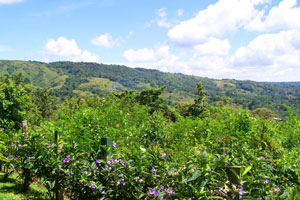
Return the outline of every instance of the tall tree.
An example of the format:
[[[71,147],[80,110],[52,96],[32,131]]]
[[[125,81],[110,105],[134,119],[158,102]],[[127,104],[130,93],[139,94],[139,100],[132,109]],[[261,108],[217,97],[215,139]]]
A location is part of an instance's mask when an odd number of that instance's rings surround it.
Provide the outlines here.
[[[199,82],[197,83],[196,96],[194,100],[194,104],[190,105],[189,109],[188,110],[188,115],[194,117],[198,117],[204,112],[205,108],[205,92],[204,87],[201,82]]]

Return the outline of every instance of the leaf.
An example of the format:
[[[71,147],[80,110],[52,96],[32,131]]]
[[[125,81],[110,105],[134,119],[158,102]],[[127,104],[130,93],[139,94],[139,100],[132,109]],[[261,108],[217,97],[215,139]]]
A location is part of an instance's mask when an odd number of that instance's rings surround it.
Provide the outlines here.
[[[200,177],[201,175],[201,171],[200,170],[196,170],[193,174],[192,177],[191,177],[186,181],[188,182],[193,181]]]
[[[242,176],[246,175],[252,168],[252,166],[247,166],[249,167],[246,167],[242,174]]]
[[[146,152],[146,149],[142,147],[140,147],[140,148],[142,152]]]
[[[290,192],[286,191],[281,195],[278,197],[281,199],[287,199],[287,196],[290,194],[288,193]]]

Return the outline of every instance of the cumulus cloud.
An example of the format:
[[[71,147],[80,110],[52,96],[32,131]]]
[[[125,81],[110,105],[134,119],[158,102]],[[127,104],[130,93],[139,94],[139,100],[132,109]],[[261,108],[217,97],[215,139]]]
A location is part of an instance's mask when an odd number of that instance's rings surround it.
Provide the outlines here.
[[[127,61],[132,62],[151,62],[156,60],[155,54],[153,49],[149,48],[144,48],[142,49],[135,50],[131,49],[127,50],[123,53],[123,55]]]
[[[261,80],[265,80],[269,76],[268,80],[298,80],[299,73],[300,69],[300,30],[289,30],[287,31],[281,31],[275,34],[264,34],[260,35],[253,40],[245,47],[240,47],[231,58],[231,62],[232,66],[241,70],[245,73],[241,76],[249,75],[246,70],[257,73],[256,79],[261,75]]]
[[[299,80],[300,68],[300,30],[290,30],[272,34],[263,34],[256,37],[245,46],[238,48],[232,56],[229,55],[230,45],[229,40],[221,40],[213,37],[208,39],[206,43],[194,46],[191,48],[177,49],[177,55],[172,53],[168,45],[163,45],[152,48],[147,48],[135,50],[131,49],[125,51],[123,55],[129,63],[128,66],[135,66],[158,69],[163,71],[174,72],[179,72],[187,74],[215,78],[230,78],[246,80],[267,81],[294,81]],[[187,53],[181,53],[179,50]]]
[[[92,44],[96,45],[97,46],[102,46],[108,48],[112,48],[120,45],[120,44],[117,40],[113,40],[112,36],[108,33],[104,33],[106,34],[103,34],[97,37],[92,40]]]
[[[0,4],[9,4],[21,2],[24,0],[0,0]]]
[[[127,50],[123,53],[124,58],[128,61],[131,62],[150,62],[157,61],[165,59],[171,60],[175,60],[178,58],[170,52],[170,49],[168,45],[160,45],[154,48],[146,48],[135,50],[131,49]]]
[[[208,37],[217,37],[222,36],[228,33],[232,33],[237,31],[239,27],[242,27],[246,25],[252,20],[258,16],[261,16],[263,11],[256,9],[255,7],[260,4],[268,2],[268,0],[219,0],[218,2],[212,5],[208,6],[208,8],[199,12],[194,18],[184,21],[183,21],[169,30],[168,35],[171,40],[177,44],[186,46],[193,45],[205,42]]]
[[[96,45],[97,46],[102,46],[106,48],[111,48],[119,46],[123,43],[130,39],[133,34],[133,32],[129,32],[127,36],[125,37],[120,37],[117,39],[113,39],[113,37],[108,33],[103,34],[91,40],[92,44]]]
[[[239,66],[272,65],[277,64],[275,65],[290,66],[300,66],[300,31],[296,30],[289,30],[287,31],[282,31],[278,33],[274,34],[266,34],[260,35],[250,42],[247,47],[240,47],[232,58],[233,63]]]
[[[231,46],[229,40],[222,40],[215,38],[208,38],[207,42],[197,45],[193,47],[195,51],[194,52],[194,56],[213,55],[219,56],[223,56],[228,55]]]
[[[147,68],[153,68],[158,69],[164,71],[169,71],[171,72],[175,70],[171,67],[175,67],[175,64],[179,58],[177,56],[170,52],[170,47],[167,45],[159,45],[153,48],[146,48],[134,50],[132,49],[127,50],[123,53],[123,57],[129,62],[131,66],[137,64],[140,66],[143,66]]]
[[[256,31],[268,31],[284,29],[300,29],[300,21],[297,19],[300,19],[300,7],[297,7],[297,0],[284,0],[280,2],[278,6],[276,6],[272,7],[268,14],[266,16],[262,15],[258,16],[251,21],[246,27],[247,30]]]
[[[94,55],[88,51],[80,49],[74,39],[69,40],[63,37],[59,37],[57,40],[53,39],[48,39],[48,41],[46,45],[45,46],[45,51],[47,55],[49,55],[61,57],[70,61],[77,61],[94,62],[98,62],[100,58],[96,55]]]
[[[186,62],[188,67],[185,72],[185,73],[204,77],[216,78],[220,78],[229,77],[237,73],[236,69],[230,67],[230,64],[227,58],[225,57],[213,55],[205,55],[201,56],[194,56],[188,60]]]

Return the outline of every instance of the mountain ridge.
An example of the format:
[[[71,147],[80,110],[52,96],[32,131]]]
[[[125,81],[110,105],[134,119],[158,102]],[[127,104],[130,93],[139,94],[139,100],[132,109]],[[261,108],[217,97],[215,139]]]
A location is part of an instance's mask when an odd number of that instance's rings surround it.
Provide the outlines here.
[[[6,74],[15,75],[20,73],[24,76],[26,81],[40,87],[53,89],[56,96],[63,99],[69,96],[83,96],[92,95],[107,96],[111,91],[138,90],[156,88],[166,86],[162,97],[166,98],[169,105],[174,105],[180,102],[187,103],[192,103],[195,96],[196,83],[201,81],[205,87],[208,102],[211,103],[227,98],[234,103],[252,109],[264,107],[281,112],[283,109],[282,104],[286,104],[300,114],[300,95],[300,82],[264,82],[246,81],[231,79],[214,79],[176,73],[162,72],[155,69],[132,68],[121,65],[91,63],[62,61],[46,63],[35,61],[0,60],[0,77]]]

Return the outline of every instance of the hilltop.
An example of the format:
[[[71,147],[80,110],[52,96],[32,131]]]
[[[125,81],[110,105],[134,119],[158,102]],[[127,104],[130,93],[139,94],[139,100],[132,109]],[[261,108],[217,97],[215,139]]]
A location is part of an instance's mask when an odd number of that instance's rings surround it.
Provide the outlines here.
[[[12,61],[2,60],[0,63],[0,76],[7,74],[14,75],[22,73],[26,82],[29,82],[36,86],[53,89],[56,96],[62,99],[67,97],[95,95],[106,96],[113,91],[120,92],[126,90],[138,90],[162,87],[166,86],[162,95],[167,101],[168,105],[174,105],[180,102],[191,103],[194,97],[196,88],[196,83],[201,81],[205,87],[207,99],[209,103],[225,100],[252,109],[264,107],[280,112],[285,109],[281,105],[286,104],[300,114],[300,90],[299,83],[295,82],[287,83],[265,83],[250,81],[244,81],[228,79],[224,79],[220,80],[187,75],[176,73],[167,73],[156,70],[139,68],[131,68],[119,65],[110,65],[93,63],[57,62],[47,63],[32,61]]]

